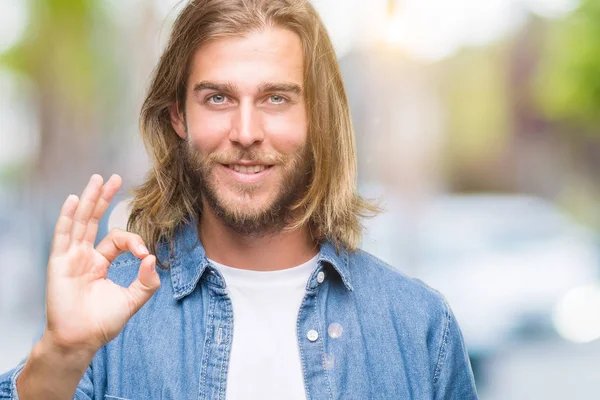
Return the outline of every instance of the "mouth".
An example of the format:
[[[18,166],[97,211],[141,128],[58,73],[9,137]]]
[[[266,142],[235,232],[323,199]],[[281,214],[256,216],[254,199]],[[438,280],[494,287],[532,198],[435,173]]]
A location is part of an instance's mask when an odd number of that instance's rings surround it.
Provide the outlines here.
[[[226,167],[238,173],[251,175],[255,174],[259,174],[263,172],[268,169],[272,168],[272,165],[266,165],[258,164],[252,165],[230,164],[226,165]]]
[[[229,177],[231,179],[239,184],[257,184],[263,182],[270,175],[274,165],[254,164],[221,164],[223,170]]]

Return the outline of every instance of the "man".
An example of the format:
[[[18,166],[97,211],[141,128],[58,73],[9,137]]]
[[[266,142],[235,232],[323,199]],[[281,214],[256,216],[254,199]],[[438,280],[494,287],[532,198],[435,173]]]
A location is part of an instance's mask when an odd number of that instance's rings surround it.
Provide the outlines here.
[[[0,398],[48,399],[326,399],[477,399],[466,350],[457,324],[443,297],[420,282],[408,278],[356,247],[360,239],[359,218],[376,210],[357,195],[354,139],[343,85],[332,45],[313,7],[301,0],[200,0],[189,3],[175,22],[173,33],[157,68],[141,116],[142,133],[154,165],[147,181],[136,192],[129,221],[130,232],[113,231],[93,249],[98,223],[122,182],[116,174],[103,184],[102,178],[94,175],[80,197],[68,196],[57,223],[48,270],[46,328],[41,339],[34,347],[26,363],[0,378]]]

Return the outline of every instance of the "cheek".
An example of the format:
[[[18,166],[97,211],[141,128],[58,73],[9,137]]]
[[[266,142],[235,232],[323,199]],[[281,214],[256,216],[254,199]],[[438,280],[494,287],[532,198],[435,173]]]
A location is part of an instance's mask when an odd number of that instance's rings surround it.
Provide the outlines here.
[[[298,112],[287,115],[271,116],[265,118],[264,128],[266,133],[269,138],[272,146],[282,153],[291,153],[296,151],[305,145],[307,138],[307,123],[306,118],[303,112]]]
[[[228,137],[231,126],[231,118],[225,113],[214,113],[204,110],[200,111],[199,110],[188,112],[188,128],[191,139],[196,148],[201,149],[206,153],[211,152],[219,148]]]

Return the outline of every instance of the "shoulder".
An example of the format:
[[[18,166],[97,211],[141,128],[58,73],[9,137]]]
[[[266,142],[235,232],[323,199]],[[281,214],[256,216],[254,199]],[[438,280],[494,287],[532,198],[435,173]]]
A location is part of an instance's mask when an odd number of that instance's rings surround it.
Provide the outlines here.
[[[449,317],[450,309],[443,295],[420,280],[409,276],[364,250],[358,250],[348,253],[348,266],[351,272],[352,282],[357,296],[367,296],[371,298],[377,298],[380,306],[387,304],[394,310],[411,310],[411,315],[421,314],[434,318],[439,321]]]

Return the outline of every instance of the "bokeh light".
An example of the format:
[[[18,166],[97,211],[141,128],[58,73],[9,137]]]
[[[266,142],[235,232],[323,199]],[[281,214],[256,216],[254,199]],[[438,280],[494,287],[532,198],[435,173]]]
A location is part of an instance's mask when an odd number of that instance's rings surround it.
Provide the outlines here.
[[[0,54],[13,46],[24,34],[27,26],[28,14],[27,2],[22,0],[2,0],[0,3]]]

